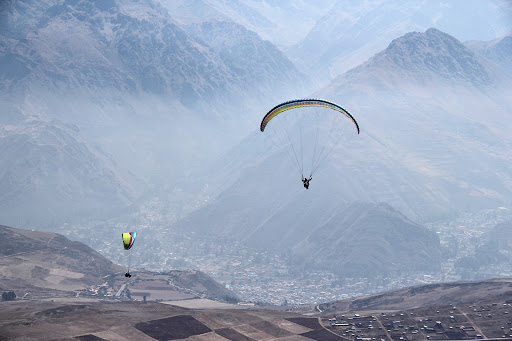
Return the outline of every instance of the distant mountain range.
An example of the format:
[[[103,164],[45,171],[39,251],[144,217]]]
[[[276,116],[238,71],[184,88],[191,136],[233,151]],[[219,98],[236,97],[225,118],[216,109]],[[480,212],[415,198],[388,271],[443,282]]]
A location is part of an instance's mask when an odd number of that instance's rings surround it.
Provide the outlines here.
[[[286,50],[291,59],[296,61],[302,70],[308,70],[322,79],[330,80],[359,65],[365,60],[386,47],[390,41],[409,32],[416,31],[424,31],[430,27],[435,27],[463,41],[469,39],[486,39],[483,37],[495,37],[504,33],[502,28],[509,26],[510,4],[505,1],[497,1],[490,6],[477,0],[463,1],[453,1],[449,4],[439,1],[406,2],[394,0],[374,0],[365,2],[337,1],[315,24],[304,39]],[[496,23],[493,25],[474,25],[477,23]]]
[[[218,0],[196,0],[192,1],[176,0],[161,0],[162,5],[168,9],[170,13],[176,20],[185,24],[213,21],[229,21],[239,24],[256,33],[264,39],[282,48],[292,45],[303,39],[319,19],[330,10],[336,0],[325,0],[321,1],[305,0],[299,2],[291,0],[285,0],[275,3],[259,0],[234,0],[230,1]]]
[[[506,68],[496,69],[496,65],[475,54],[456,39],[436,29],[430,29],[423,33],[411,33],[396,39],[384,50],[363,64],[338,77],[327,87],[318,92],[318,96],[333,99],[351,109],[358,119],[364,134],[349,156],[364,162],[367,166],[375,170],[375,174],[353,175],[362,183],[366,183],[365,192],[372,192],[372,188],[388,182],[394,190],[386,193],[401,196],[388,202],[415,220],[445,212],[473,207],[509,205],[512,188],[508,185],[511,174],[507,170],[507,152],[512,146],[508,132],[512,128],[510,119],[512,103],[508,98],[510,70]],[[414,213],[410,211],[416,200],[422,201],[428,197],[428,201],[418,205]],[[344,169],[339,164],[337,172]],[[372,153],[380,149],[380,155]],[[390,165],[395,162],[403,166]]]

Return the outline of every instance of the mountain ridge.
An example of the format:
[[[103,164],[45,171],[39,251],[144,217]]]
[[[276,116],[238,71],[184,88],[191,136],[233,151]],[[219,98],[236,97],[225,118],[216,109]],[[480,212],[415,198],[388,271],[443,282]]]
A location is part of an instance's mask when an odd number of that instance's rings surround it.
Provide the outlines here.
[[[384,88],[397,86],[393,84],[404,82],[426,86],[433,82],[451,82],[458,81],[464,83],[469,83],[477,87],[490,85],[491,78],[486,68],[476,55],[455,38],[434,28],[430,28],[423,33],[417,32],[411,32],[393,40],[387,48],[364,63],[348,71],[334,80],[333,85],[357,79],[360,83],[360,77],[364,76],[367,83],[371,82],[378,88]],[[385,67],[386,73],[382,75],[380,71]]]

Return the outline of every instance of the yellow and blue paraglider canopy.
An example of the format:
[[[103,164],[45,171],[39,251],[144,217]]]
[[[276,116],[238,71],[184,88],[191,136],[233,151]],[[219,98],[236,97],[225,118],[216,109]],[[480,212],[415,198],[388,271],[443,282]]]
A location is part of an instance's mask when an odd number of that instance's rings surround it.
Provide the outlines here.
[[[320,166],[325,163],[331,153],[335,150],[340,154],[344,148],[337,148],[338,145],[348,146],[350,139],[360,133],[359,125],[353,116],[342,107],[332,102],[321,99],[294,99],[277,105],[270,110],[263,118],[260,125],[260,131],[266,133],[273,141],[272,146],[279,150],[286,152],[299,171],[304,187],[308,189],[313,175]]]
[[[354,124],[358,134],[359,134],[359,126],[357,122],[351,114],[346,110],[340,106],[332,102],[320,99],[297,99],[282,103],[276,106],[269,111],[265,116],[262,121],[260,125],[260,130],[263,132],[266,126],[269,122],[273,118],[279,114],[287,110],[304,107],[322,107],[332,109],[337,111],[349,118]]]
[[[130,232],[126,233],[122,233],[122,236],[124,248],[125,250],[129,250],[133,245],[134,241],[136,237],[136,232]]]

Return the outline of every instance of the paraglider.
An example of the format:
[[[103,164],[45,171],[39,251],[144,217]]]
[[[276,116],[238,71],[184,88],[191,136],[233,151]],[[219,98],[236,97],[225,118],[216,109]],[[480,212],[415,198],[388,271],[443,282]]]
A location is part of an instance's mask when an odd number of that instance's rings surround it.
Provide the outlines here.
[[[347,110],[332,102],[320,99],[294,99],[280,104],[271,109],[263,118],[260,125],[260,132],[270,131],[269,135],[273,138],[275,146],[285,149],[292,161],[296,165],[301,176],[301,180],[305,189],[309,189],[313,174],[327,159],[336,146],[343,140],[360,133],[359,125],[355,119]],[[294,112],[282,114],[289,110]]]
[[[306,189],[309,189],[309,183],[312,179],[311,175],[309,179],[308,178],[304,178],[303,176],[302,180],[303,184]]]
[[[136,236],[136,232],[129,232],[127,233],[122,233],[122,237],[124,249],[126,251],[130,250],[134,243]],[[130,271],[131,253],[129,253],[128,260],[127,272],[125,273],[125,277],[130,278],[131,276]]]

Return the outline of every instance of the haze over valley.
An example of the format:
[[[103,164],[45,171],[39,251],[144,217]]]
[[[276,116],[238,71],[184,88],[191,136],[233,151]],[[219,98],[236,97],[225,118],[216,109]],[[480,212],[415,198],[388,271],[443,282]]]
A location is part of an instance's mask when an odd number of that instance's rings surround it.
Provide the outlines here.
[[[137,231],[130,264],[141,271],[200,270],[242,302],[263,305],[291,305],[324,303],[422,284],[512,276],[512,135],[512,7],[509,1],[354,1],[166,0],[41,0],[1,1],[0,7],[0,225],[62,235],[85,244],[114,263],[127,264],[120,233]],[[259,130],[262,117],[277,104],[297,98],[323,98],[340,105],[355,117],[361,132],[334,145],[305,190],[286,142],[280,143]]]

